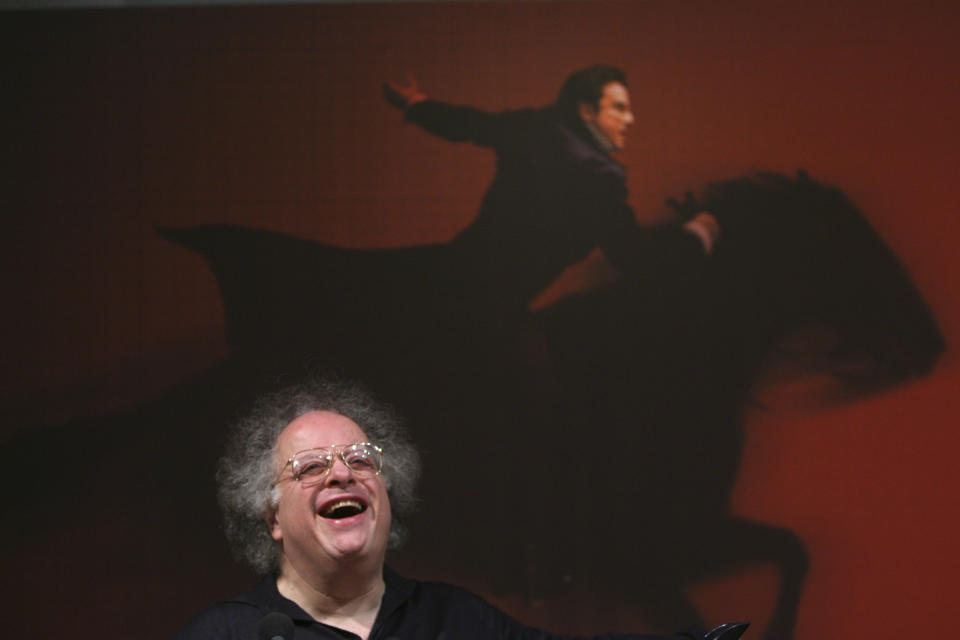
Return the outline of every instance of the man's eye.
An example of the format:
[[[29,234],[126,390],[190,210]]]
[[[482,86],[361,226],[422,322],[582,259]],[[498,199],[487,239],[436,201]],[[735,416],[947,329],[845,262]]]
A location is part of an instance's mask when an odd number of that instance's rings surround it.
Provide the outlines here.
[[[299,469],[299,476],[313,476],[321,474],[326,470],[326,464],[321,461],[309,461],[309,462],[302,464]]]
[[[371,470],[375,468],[373,460],[365,456],[357,456],[349,457],[347,460],[349,468],[356,470]]]

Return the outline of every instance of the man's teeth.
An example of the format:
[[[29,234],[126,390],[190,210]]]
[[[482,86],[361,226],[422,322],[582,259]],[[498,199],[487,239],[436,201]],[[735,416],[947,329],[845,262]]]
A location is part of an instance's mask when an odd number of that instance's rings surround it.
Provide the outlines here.
[[[365,510],[366,507],[359,501],[350,499],[346,499],[331,504],[322,511],[320,515],[327,518],[339,519],[357,515]]]

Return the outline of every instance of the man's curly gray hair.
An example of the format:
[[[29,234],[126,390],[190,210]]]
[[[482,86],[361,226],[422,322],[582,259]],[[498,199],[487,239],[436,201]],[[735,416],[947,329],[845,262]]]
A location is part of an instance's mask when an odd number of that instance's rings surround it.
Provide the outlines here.
[[[271,573],[279,566],[277,545],[270,535],[265,519],[269,509],[275,506],[274,487],[276,468],[274,457],[278,439],[284,428],[301,415],[314,411],[328,411],[348,417],[361,428],[370,440],[383,448],[383,475],[392,511],[390,547],[402,545],[406,530],[405,524],[416,502],[415,489],[420,469],[419,455],[399,418],[392,409],[376,400],[364,389],[358,385],[337,380],[316,378],[290,386],[261,398],[247,416],[235,425],[229,437],[225,454],[220,460],[217,473],[218,499],[223,513],[226,535],[236,557],[261,574]]]

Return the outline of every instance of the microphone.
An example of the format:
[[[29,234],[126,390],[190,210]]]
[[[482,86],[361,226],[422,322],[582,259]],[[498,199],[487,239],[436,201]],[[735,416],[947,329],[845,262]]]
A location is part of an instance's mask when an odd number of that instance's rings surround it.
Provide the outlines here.
[[[271,612],[264,616],[259,623],[258,632],[258,636],[259,640],[293,640],[294,636],[294,624],[290,617],[280,612]]]
[[[746,622],[724,623],[712,629],[705,637],[705,640],[738,640],[750,624]]]

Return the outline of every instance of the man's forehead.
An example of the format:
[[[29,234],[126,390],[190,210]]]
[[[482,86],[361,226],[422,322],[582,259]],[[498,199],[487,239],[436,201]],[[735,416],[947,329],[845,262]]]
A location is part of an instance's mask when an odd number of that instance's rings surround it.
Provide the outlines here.
[[[612,102],[618,102],[629,103],[629,93],[626,87],[622,83],[614,81],[606,84],[603,88],[602,99],[607,99]]]
[[[312,411],[299,416],[287,425],[278,438],[277,449],[279,453],[289,455],[300,450],[366,441],[367,437],[361,428],[352,420],[340,414],[328,411]]]

